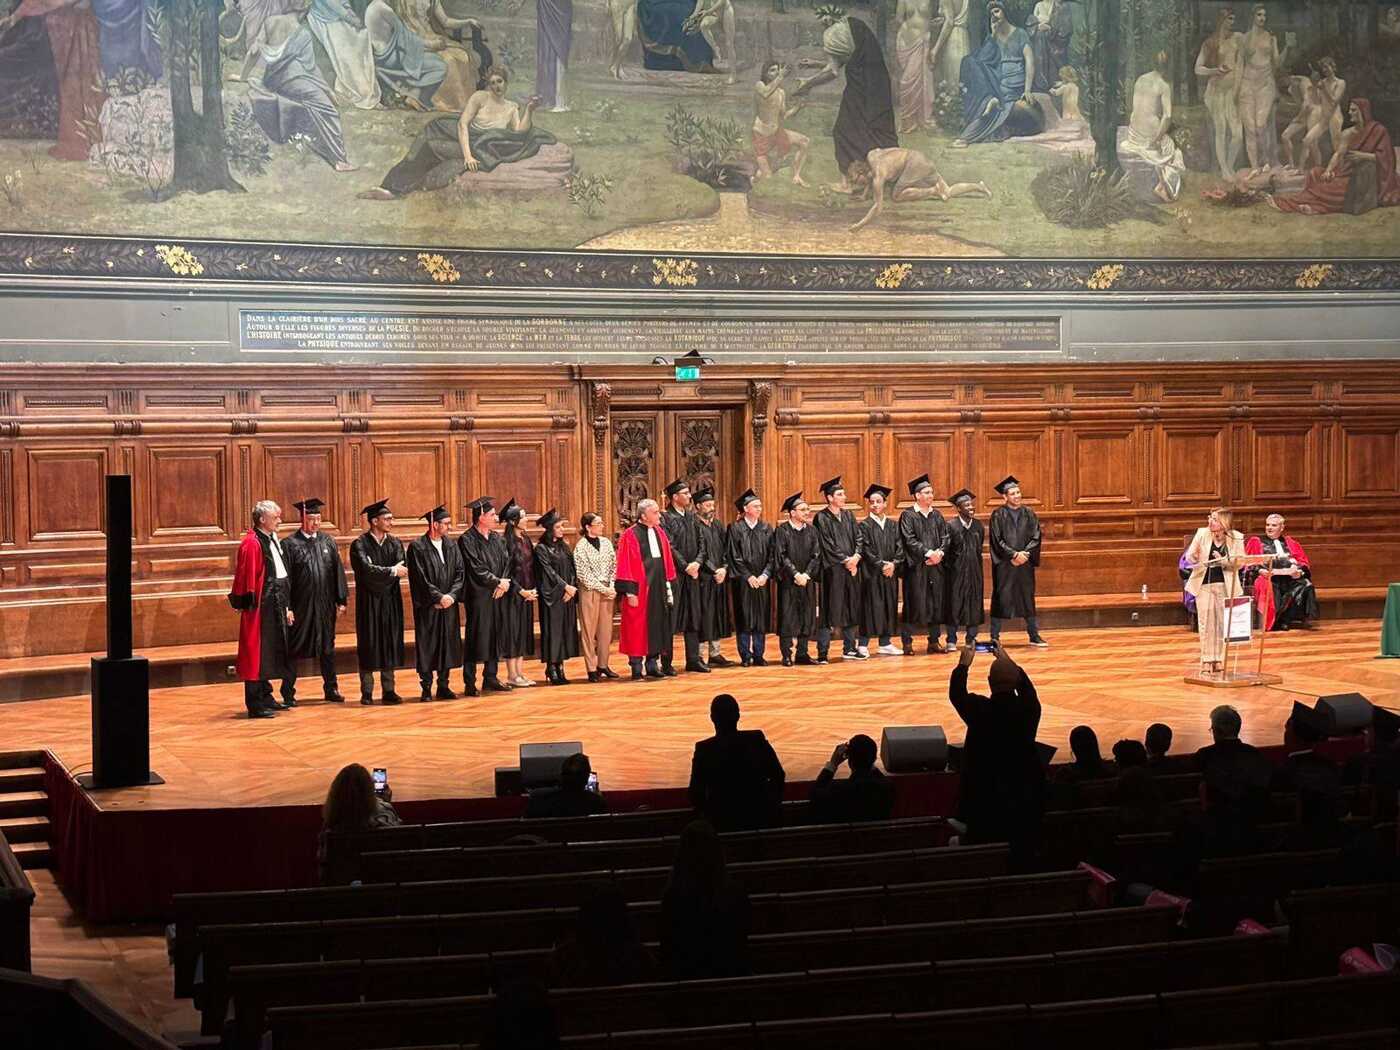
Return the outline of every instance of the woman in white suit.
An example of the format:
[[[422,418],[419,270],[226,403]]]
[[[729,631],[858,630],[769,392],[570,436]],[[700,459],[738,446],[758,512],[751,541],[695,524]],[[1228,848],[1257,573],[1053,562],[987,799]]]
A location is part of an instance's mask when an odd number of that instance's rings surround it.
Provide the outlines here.
[[[1245,594],[1239,575],[1239,567],[1245,555],[1244,538],[1241,533],[1232,529],[1232,512],[1226,508],[1215,508],[1209,513],[1207,526],[1197,531],[1185,553],[1185,560],[1192,568],[1186,583],[1186,591],[1196,598],[1198,616],[1201,669],[1203,673],[1221,671],[1224,652],[1224,634],[1225,600]]]

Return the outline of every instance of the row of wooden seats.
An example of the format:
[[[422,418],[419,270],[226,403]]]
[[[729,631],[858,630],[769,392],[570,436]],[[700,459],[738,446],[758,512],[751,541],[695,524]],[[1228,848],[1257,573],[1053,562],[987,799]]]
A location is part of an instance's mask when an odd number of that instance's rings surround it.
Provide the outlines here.
[[[551,996],[564,1035],[606,1031],[620,1016],[642,1027],[675,1027],[821,1016],[873,1010],[894,1012],[1060,1001],[1279,980],[1285,978],[1286,936],[1275,933],[1003,957],[812,969],[721,980],[652,983],[610,988],[556,990]],[[465,961],[429,958],[238,969],[232,979],[235,1046],[255,1048],[266,1028],[267,1010],[287,1006],[418,1000],[447,996],[480,1000],[484,1014],[491,1009],[490,972]]]
[[[1052,782],[1048,787],[1051,804],[1057,809],[1101,808],[1113,804],[1118,787],[1118,777],[1114,775],[1070,784]],[[1153,782],[1162,801],[1171,802],[1197,798],[1202,778],[1198,772],[1186,771],[1175,773],[1160,773],[1154,776]]]
[[[1117,1050],[1202,1046],[1232,1040],[1260,1041],[1341,1032],[1393,1029],[1400,1020],[1400,973],[1381,973],[1174,991],[1110,998],[910,1012],[891,1011],[887,1004],[899,1000],[900,981],[877,982],[896,989],[858,1017],[768,1019],[702,1028],[662,1028],[629,1039],[612,1030],[604,1044],[580,1042],[571,1046],[664,1047],[668,1050],[748,1047],[810,1049],[817,1038],[826,1046],[859,1041],[884,1048],[938,1045],[939,1050],[982,1049],[993,1039],[1000,1050],[1111,1045]],[[328,1046],[351,1050],[475,1041],[489,997],[458,998],[275,1008],[267,1013],[275,1050],[322,1050]],[[569,992],[555,996],[561,1019],[591,1010],[586,1001],[568,1002]],[[631,1004],[614,1003],[629,1013],[599,1016],[597,1035],[618,1027],[618,1017],[632,1017]],[[807,1003],[816,1000],[800,987],[791,989]],[[762,1001],[772,1004],[783,998],[771,995]]]
[[[1314,888],[1293,892],[1285,901],[1283,906],[1289,922],[1291,938],[1292,970],[1296,973],[1313,973],[1334,969],[1341,953],[1352,947],[1369,945],[1377,941],[1393,943],[1400,932],[1400,883],[1376,883],[1372,884]]]

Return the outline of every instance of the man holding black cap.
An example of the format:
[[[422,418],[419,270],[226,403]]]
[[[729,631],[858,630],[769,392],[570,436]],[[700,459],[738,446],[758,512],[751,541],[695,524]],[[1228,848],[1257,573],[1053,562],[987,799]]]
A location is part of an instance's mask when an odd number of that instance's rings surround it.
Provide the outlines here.
[[[716,502],[712,488],[708,486],[694,493],[694,509],[698,517],[697,525],[701,540],[701,570],[699,584],[701,603],[701,622],[699,640],[707,645],[708,654],[707,668],[728,666],[730,662],[722,654],[719,641],[732,633],[728,589],[725,585],[728,573],[726,528],[716,520]]]
[[[271,718],[280,707],[273,697],[271,680],[288,676],[288,629],[294,617],[289,604],[288,572],[277,532],[282,510],[274,501],[264,500],[252,507],[250,528],[244,535],[237,552],[234,580],[228,598],[230,605],[241,614],[236,668],[238,676],[244,683],[245,705],[250,718]]]
[[[289,630],[290,657],[281,689],[284,706],[295,706],[297,658],[317,659],[322,678],[324,699],[329,702],[344,702],[338,687],[335,662],[336,618],[346,610],[348,595],[345,571],[334,539],[320,531],[324,502],[317,497],[296,502],[294,506],[301,514],[301,528],[281,543],[290,578],[291,603],[294,619]]]
[[[783,666],[813,664],[809,649],[809,640],[816,626],[818,583],[822,563],[818,537],[809,520],[809,507],[800,491],[787,497],[781,507],[789,519],[774,529],[773,564],[777,579],[778,609],[778,631]],[[794,660],[794,639],[796,643],[796,655]]]
[[[390,531],[395,519],[386,500],[380,500],[363,508],[362,513],[368,520],[369,530],[352,542],[350,560],[356,583],[356,629],[361,705],[373,704],[373,672],[379,671],[383,704],[399,704],[402,700],[395,691],[394,670],[404,663],[404,613],[400,582],[408,573],[403,545]]]
[[[727,557],[734,596],[734,620],[741,666],[766,666],[764,655],[766,635],[771,626],[771,599],[769,584],[772,573],[772,528],[761,519],[762,502],[750,488],[734,501],[741,517],[729,526],[727,537]]]
[[[863,536],[863,547],[861,573],[863,595],[862,608],[862,629],[858,649],[864,655],[869,656],[868,641],[877,638],[881,655],[903,655],[903,649],[893,644],[892,638],[899,628],[899,582],[904,564],[904,556],[897,523],[886,516],[887,501],[892,491],[889,487],[873,482],[864,493],[869,512],[859,526]]]
[[[907,483],[915,505],[905,510],[899,517],[900,539],[904,554],[903,623],[903,653],[913,655],[913,631],[915,627],[927,632],[927,654],[946,652],[939,635],[940,625],[943,621],[946,589],[944,564],[950,541],[949,526],[934,505],[934,490],[926,473]]]
[[[679,477],[665,487],[668,506],[661,516],[661,527],[667,533],[678,572],[673,586],[672,633],[684,636],[685,670],[708,673],[709,669],[702,661],[699,650],[699,633],[703,617],[700,594],[701,554],[702,539],[698,522],[692,511],[691,491],[687,482]],[[668,647],[661,654],[663,675],[675,676],[672,649]]]
[[[863,552],[864,538],[851,511],[845,509],[845,493],[840,474],[819,486],[827,502],[825,508],[814,513],[813,525],[819,540],[822,556],[817,644],[818,663],[826,663],[833,629],[841,630],[844,659],[866,659],[859,651],[855,634],[861,617],[861,589],[858,574]]]
[[[459,609],[465,586],[465,571],[459,548],[450,538],[451,515],[443,505],[425,514],[427,532],[410,543],[407,551],[408,575],[414,612],[416,645],[416,668],[421,685],[420,701],[433,700],[432,681],[435,672],[437,677],[436,699],[455,700],[456,694],[450,689],[450,673],[462,660]]]
[[[984,526],[975,518],[975,494],[964,488],[951,496],[949,501],[958,511],[957,517],[950,521],[945,574],[946,582],[945,614],[947,621],[947,645],[949,649],[956,649],[958,627],[964,628],[966,646],[975,646],[978,629],[984,619],[984,594],[982,552],[985,536]]]
[[[472,525],[458,540],[465,571],[464,604],[466,608],[465,640],[463,650],[464,661],[465,695],[474,697],[483,692],[506,692],[512,688],[500,680],[498,673],[501,640],[506,612],[504,598],[520,586],[509,577],[510,553],[503,538],[494,531],[498,518],[494,500],[487,495],[470,502]],[[480,662],[483,666],[481,690],[476,686],[476,666]]]
[[[990,540],[993,581],[991,620],[991,636],[994,643],[999,639],[1002,621],[1007,618],[1024,617],[1031,646],[1049,648],[1039,632],[1035,606],[1035,573],[1040,561],[1041,530],[1037,516],[1029,507],[1023,506],[1020,485],[1015,476],[1008,476],[994,487],[1006,502],[992,513],[990,524]]]

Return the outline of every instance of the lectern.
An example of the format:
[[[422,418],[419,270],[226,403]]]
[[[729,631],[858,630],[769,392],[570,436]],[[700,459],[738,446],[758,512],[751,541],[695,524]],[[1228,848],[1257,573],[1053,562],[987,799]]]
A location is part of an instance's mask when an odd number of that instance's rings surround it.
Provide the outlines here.
[[[1224,651],[1219,672],[1201,672],[1185,675],[1184,680],[1189,683],[1219,688],[1234,688],[1275,685],[1282,682],[1283,677],[1263,671],[1263,654],[1265,633],[1261,631],[1256,667],[1251,670],[1245,666],[1244,657],[1248,652],[1252,627],[1253,598],[1229,592],[1228,585],[1224,601],[1223,630]],[[1246,555],[1233,559],[1236,568],[1271,563],[1273,554]],[[1236,572],[1226,572],[1226,580],[1239,579]]]

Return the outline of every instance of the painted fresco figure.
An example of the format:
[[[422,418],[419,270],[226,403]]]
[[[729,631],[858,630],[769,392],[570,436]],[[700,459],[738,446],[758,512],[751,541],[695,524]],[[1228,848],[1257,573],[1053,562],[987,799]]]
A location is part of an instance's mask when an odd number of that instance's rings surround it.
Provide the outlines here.
[[[1072,15],[1066,0],[1038,0],[1026,23],[1026,30],[1029,35],[1035,59],[1034,75],[1028,79],[1033,91],[1049,92],[1054,83],[1056,71],[1068,64],[1073,25]]]
[[[1179,195],[1185,166],[1182,152],[1169,133],[1172,123],[1172,88],[1166,77],[1169,67],[1169,56],[1164,50],[1155,56],[1153,69],[1137,78],[1134,84],[1131,114],[1126,134],[1119,143],[1119,153],[1148,162],[1156,176],[1153,194],[1164,203],[1176,200]]]
[[[25,19],[42,18],[53,59],[58,89],[58,117],[57,140],[48,155],[60,160],[87,160],[93,142],[96,122],[107,97],[102,82],[97,23],[87,0],[23,0],[16,8],[0,19],[0,39],[4,38],[15,24]]]
[[[1281,54],[1276,36],[1266,28],[1267,12],[1263,4],[1256,4],[1253,9],[1253,24],[1243,38],[1243,65],[1240,82],[1239,107],[1246,151],[1251,169],[1256,171],[1276,167],[1279,163],[1279,145],[1276,121],[1278,76],[1289,52],[1286,46]]]
[[[934,72],[934,87],[946,86],[952,88],[958,86],[962,61],[972,51],[967,25],[971,0],[938,0],[938,35],[931,50],[929,62]]]
[[[974,143],[1004,140],[1012,134],[1033,134],[1041,130],[1043,122],[1038,105],[1032,98],[1031,87],[1036,78],[1037,60],[1029,35],[1007,19],[1003,0],[992,0],[988,5],[991,28],[981,47],[963,60],[960,73],[963,95],[965,126],[953,145],[960,148]]]
[[[347,0],[313,0],[307,19],[308,27],[326,52],[331,62],[335,78],[334,95],[341,103],[363,109],[373,109],[380,104],[380,89],[375,70],[373,48],[368,31],[360,17],[355,14]]]
[[[385,0],[372,0],[365,12],[365,22],[373,49],[376,75],[382,90],[387,89],[401,95],[410,108],[424,110],[429,108],[438,89],[447,76],[447,63],[428,48],[423,39],[413,32]]]
[[[1297,193],[1271,195],[1269,201],[1277,210],[1310,215],[1322,215],[1346,212],[1358,214],[1373,208],[1400,204],[1400,183],[1391,136],[1383,124],[1373,118],[1369,99],[1354,98],[1348,109],[1350,124],[1342,134],[1335,152],[1325,168],[1315,167],[1308,173],[1304,189]]]
[[[898,130],[903,133],[932,128],[936,85],[931,61],[933,43],[932,0],[898,0],[896,11],[897,30],[895,44],[898,73]]]
[[[565,83],[572,38],[573,0],[537,0],[535,95],[540,97],[542,106],[552,112],[568,112]]]
[[[698,73],[715,73],[715,53],[707,39],[690,20],[695,8],[692,0],[637,0],[635,7],[635,24],[643,49],[643,66],[649,70]]]
[[[1287,81],[1300,109],[1282,134],[1282,158],[1285,165],[1296,170],[1306,170],[1322,164],[1322,136],[1329,135],[1333,150],[1340,139],[1344,120],[1341,104],[1346,92],[1346,81],[1337,76],[1335,59],[1324,55],[1306,76],[1291,76]]]
[[[99,43],[103,72],[106,77],[118,77],[124,70],[138,69],[153,81],[159,81],[164,75],[160,43],[152,33],[147,18],[148,0],[90,0],[93,13],[98,25]]]
[[[728,72],[726,83],[735,83],[734,72],[737,65],[736,34],[735,16],[731,0],[695,0],[695,7],[683,27],[686,32],[700,32],[714,54],[713,62],[716,67],[723,66]],[[725,51],[720,48],[717,27],[723,28]]]
[[[1214,160],[1223,179],[1232,179],[1237,168],[1243,134],[1243,126],[1238,103],[1244,52],[1243,34],[1234,31],[1234,13],[1226,7],[1219,12],[1215,31],[1204,41],[1195,66],[1196,76],[1207,78],[1203,98],[1213,131]]]
[[[802,186],[808,185],[802,177],[802,168],[811,144],[810,137],[785,127],[786,120],[802,108],[802,102],[790,107],[786,103],[786,93],[782,85],[788,68],[775,60],[766,64],[754,90],[755,117],[751,133],[757,168],[754,179],[769,177],[791,156],[793,183]]]

